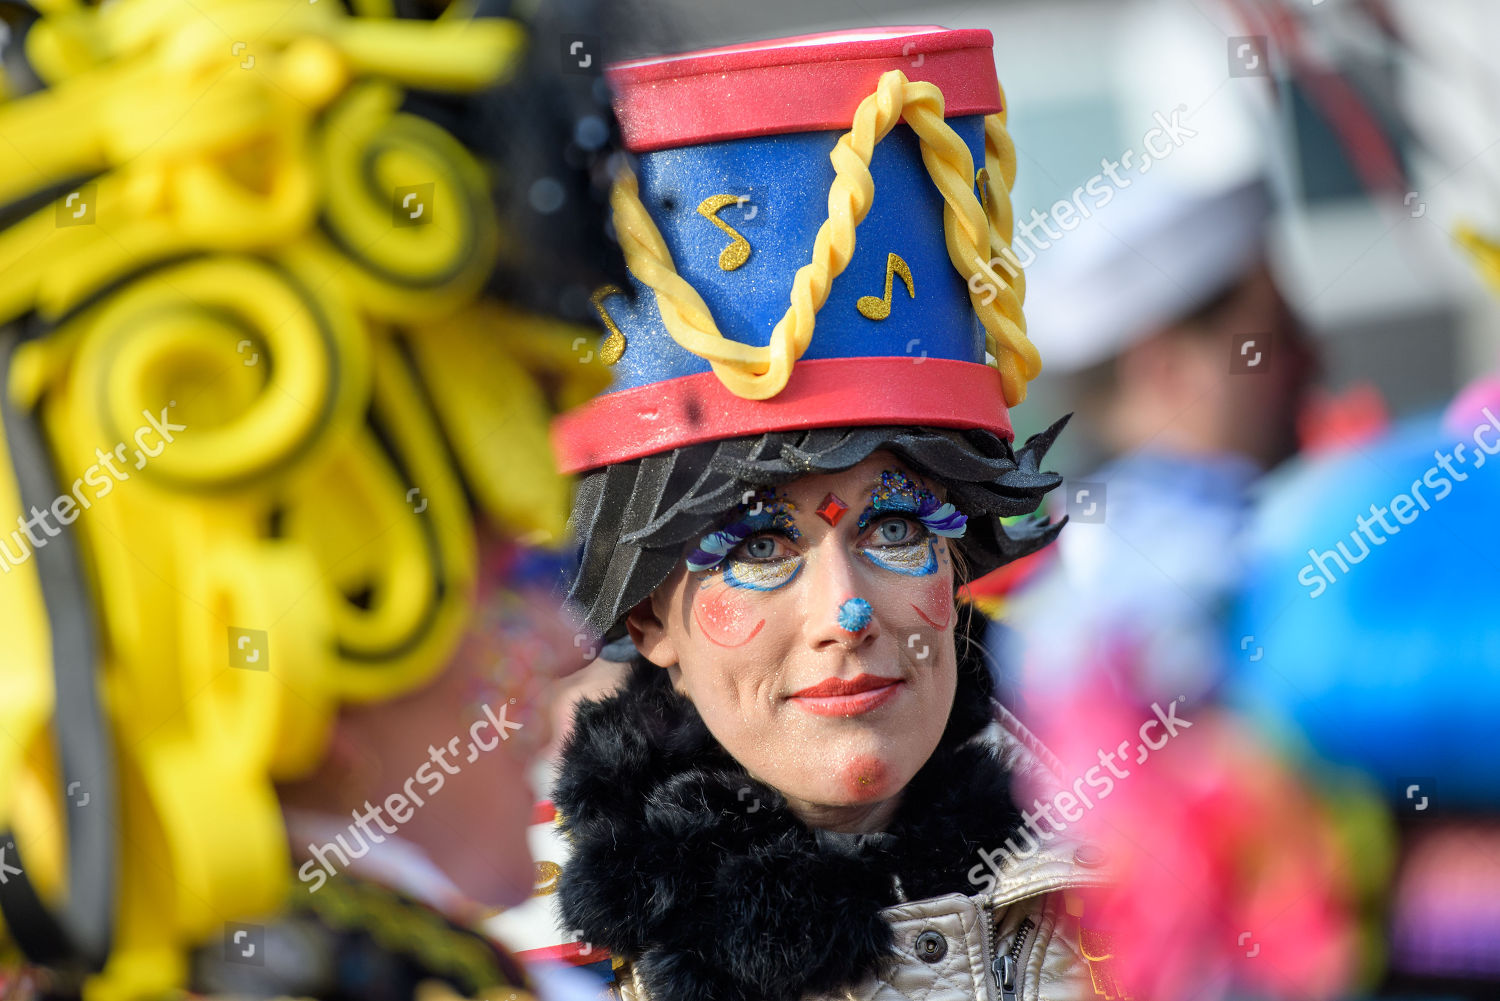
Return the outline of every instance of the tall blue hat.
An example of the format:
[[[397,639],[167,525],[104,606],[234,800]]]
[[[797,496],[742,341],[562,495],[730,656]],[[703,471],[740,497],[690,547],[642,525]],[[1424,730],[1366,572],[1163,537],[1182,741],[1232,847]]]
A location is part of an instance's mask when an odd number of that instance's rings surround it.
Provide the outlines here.
[[[637,170],[620,177],[612,198],[615,224],[630,271],[630,290],[605,285],[593,297],[609,333],[600,349],[614,376],[608,391],[557,420],[553,439],[562,467],[575,473],[703,442],[791,429],[869,425],[984,429],[1011,440],[1008,407],[1020,402],[1041,365],[1020,314],[1025,285],[1012,253],[1010,191],[1016,167],[988,31],[909,27],[811,35],[618,64],[609,73],[626,144],[637,156]]]

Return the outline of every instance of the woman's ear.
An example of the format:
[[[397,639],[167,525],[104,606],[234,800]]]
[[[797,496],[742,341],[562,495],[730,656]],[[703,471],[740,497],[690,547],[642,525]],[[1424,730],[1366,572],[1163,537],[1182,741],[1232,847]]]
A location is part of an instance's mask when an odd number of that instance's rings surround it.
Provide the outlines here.
[[[675,668],[678,663],[678,652],[656,607],[654,595],[640,601],[627,615],[625,621],[626,628],[638,651],[649,661],[661,668]]]

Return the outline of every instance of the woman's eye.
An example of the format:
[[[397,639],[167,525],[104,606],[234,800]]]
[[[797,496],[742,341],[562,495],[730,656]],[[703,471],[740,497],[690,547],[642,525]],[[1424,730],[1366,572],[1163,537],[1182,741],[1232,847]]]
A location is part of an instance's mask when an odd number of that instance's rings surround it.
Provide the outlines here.
[[[886,544],[901,544],[913,541],[913,529],[911,523],[903,518],[891,518],[880,523],[875,534],[877,541]]]
[[[747,541],[744,545],[744,554],[748,557],[754,559],[769,559],[777,556],[778,546],[777,541],[774,537],[762,536]]]

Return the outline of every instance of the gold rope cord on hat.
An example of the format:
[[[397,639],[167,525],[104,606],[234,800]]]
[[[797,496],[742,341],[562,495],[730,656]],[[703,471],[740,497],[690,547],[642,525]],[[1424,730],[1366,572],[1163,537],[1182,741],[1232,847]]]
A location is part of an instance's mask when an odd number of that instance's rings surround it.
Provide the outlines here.
[[[1017,166],[1004,111],[985,117],[986,177],[999,179],[1005,197],[980,200],[974,194],[975,173],[969,148],[943,118],[944,98],[938,86],[926,81],[911,82],[900,69],[883,73],[875,91],[860,102],[851,127],[829,154],[836,173],[828,195],[829,215],[816,234],[811,260],[794,277],[788,310],[774,328],[769,345],[760,348],[726,338],[718,328],[703,297],[677,271],[661,233],[640,200],[636,175],[626,167],[615,182],[611,199],[615,225],[630,272],[656,294],[658,308],[669,335],[683,348],[708,361],[720,381],[737,396],[758,400],[773,397],[785,387],[794,365],[810,344],[817,312],[825,302],[834,279],[845,269],[855,250],[855,231],[873,203],[874,184],[868,167],[875,147],[903,117],[919,138],[923,162],[944,200],[944,231],[950,262],[969,285],[970,300],[986,331],[986,349],[994,358],[1008,406],[1024,401],[1027,383],[1041,371],[1040,356],[1026,334],[1022,309],[1024,280],[1010,248],[1013,221],[1010,194]],[[1009,280],[990,264],[998,258]]]

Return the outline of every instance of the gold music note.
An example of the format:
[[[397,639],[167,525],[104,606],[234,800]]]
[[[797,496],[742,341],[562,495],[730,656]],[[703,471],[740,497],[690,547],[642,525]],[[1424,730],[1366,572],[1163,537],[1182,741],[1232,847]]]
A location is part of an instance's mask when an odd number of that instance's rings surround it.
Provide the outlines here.
[[[718,263],[723,271],[732,271],[745,264],[751,253],[751,247],[748,241],[737,231],[717,216],[718,211],[729,205],[742,204],[746,198],[729,194],[721,194],[708,197],[701,202],[697,208],[698,213],[707,219],[730,236],[732,241],[719,255]]]
[[[885,279],[883,298],[864,296],[857,300],[856,306],[860,313],[871,320],[883,320],[890,315],[893,284],[893,276],[899,274],[903,281],[911,298],[915,297],[913,278],[907,264],[898,254],[891,252],[888,257]]]
[[[602,361],[607,365],[612,365],[618,362],[626,349],[626,338],[603,306],[603,300],[613,294],[623,294],[624,290],[613,284],[605,284],[597,289],[591,296],[591,302],[610,333],[601,346],[599,354]]]

